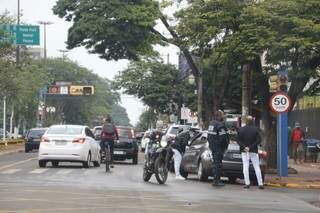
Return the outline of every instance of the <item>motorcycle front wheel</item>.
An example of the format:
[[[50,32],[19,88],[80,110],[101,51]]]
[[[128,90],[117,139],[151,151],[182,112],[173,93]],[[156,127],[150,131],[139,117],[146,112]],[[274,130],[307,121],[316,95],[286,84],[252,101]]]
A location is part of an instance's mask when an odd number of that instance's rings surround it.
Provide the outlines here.
[[[143,171],[143,180],[146,182],[148,182],[150,179],[152,175],[153,174],[149,172],[147,167],[145,164]]]
[[[155,176],[159,184],[164,184],[166,182],[168,175],[168,170],[166,166],[165,159],[163,159],[163,158],[159,156],[156,160],[155,163]]]

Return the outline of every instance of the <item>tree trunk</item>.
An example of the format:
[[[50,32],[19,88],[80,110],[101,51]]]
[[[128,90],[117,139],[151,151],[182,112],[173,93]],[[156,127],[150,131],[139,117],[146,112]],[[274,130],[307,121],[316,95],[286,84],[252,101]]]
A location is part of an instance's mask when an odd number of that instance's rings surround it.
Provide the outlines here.
[[[13,125],[14,111],[14,104],[13,104],[11,112],[10,121],[10,131],[9,129],[10,133],[10,137],[12,138],[13,130]]]

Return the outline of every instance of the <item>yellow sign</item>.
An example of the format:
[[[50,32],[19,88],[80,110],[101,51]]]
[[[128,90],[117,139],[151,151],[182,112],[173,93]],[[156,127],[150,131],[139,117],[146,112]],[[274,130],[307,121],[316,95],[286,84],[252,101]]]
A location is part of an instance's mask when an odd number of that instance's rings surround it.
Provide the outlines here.
[[[79,96],[83,95],[83,86],[70,86],[70,95]]]

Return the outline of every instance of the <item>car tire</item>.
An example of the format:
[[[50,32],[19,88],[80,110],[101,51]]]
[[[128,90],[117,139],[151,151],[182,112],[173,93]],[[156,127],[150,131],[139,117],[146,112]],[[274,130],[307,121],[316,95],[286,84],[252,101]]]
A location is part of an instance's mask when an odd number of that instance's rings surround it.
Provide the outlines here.
[[[96,167],[100,167],[100,159],[101,161],[100,153],[98,153],[97,159],[98,160],[93,162],[95,168]]]
[[[188,175],[188,172],[185,171],[181,165],[180,167],[180,175],[186,179],[187,179]]]
[[[43,160],[39,160],[39,167],[41,168],[45,168],[46,166],[46,164],[47,162]]]
[[[58,167],[59,163],[59,161],[53,161],[51,162],[53,167]]]
[[[134,156],[133,157],[132,161],[133,165],[137,165],[138,163],[138,153]]]
[[[237,179],[237,177],[231,176],[228,177],[229,183],[234,184],[236,183]]]
[[[89,151],[87,158],[87,160],[83,162],[83,167],[85,168],[89,168],[90,167],[91,159],[91,154]]]
[[[30,151],[28,147],[25,147],[25,153],[28,153]]]
[[[197,175],[198,173],[198,179],[201,181],[206,181],[208,180],[208,176],[204,168],[203,169],[203,164],[202,160],[200,160],[198,166],[198,170]]]

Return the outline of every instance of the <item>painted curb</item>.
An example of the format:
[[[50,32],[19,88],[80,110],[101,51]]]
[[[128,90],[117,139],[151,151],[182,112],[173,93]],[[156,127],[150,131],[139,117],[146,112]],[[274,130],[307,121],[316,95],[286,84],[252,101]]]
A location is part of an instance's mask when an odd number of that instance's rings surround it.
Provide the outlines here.
[[[266,186],[274,187],[279,188],[289,188],[306,189],[320,189],[320,184],[305,184],[289,183],[281,183],[283,184],[275,183],[265,183]]]

